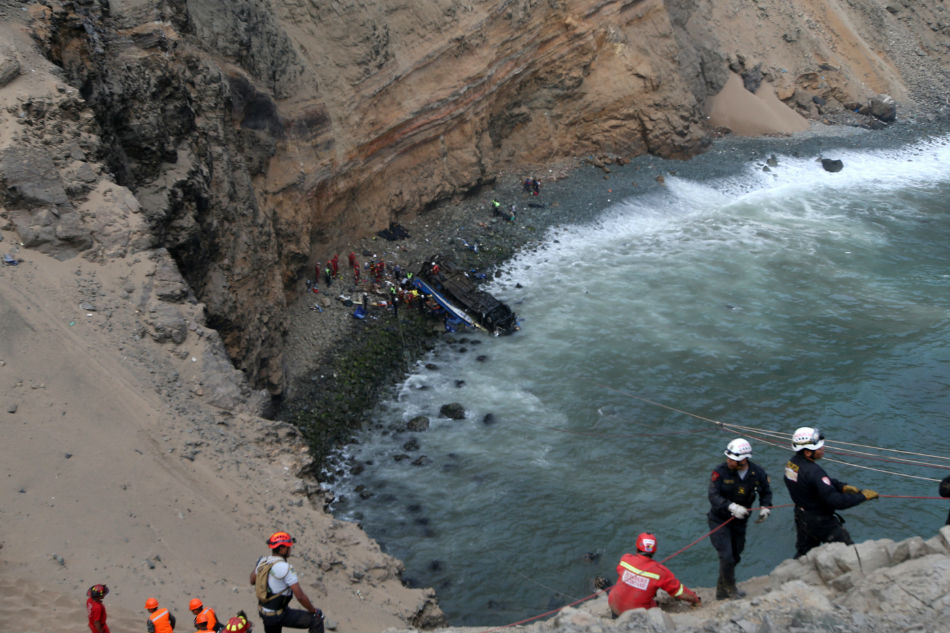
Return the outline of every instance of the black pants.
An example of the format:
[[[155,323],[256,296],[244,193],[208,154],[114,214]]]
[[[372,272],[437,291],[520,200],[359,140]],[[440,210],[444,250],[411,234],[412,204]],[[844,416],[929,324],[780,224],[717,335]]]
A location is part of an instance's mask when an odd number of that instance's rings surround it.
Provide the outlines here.
[[[317,609],[316,613],[312,614],[306,611],[298,609],[289,609],[285,608],[279,615],[266,615],[261,612],[260,616],[263,622],[265,633],[281,633],[283,627],[302,629],[308,629],[309,633],[324,633],[324,618],[321,610]]]
[[[739,563],[746,539],[747,519],[734,519],[721,528],[709,535],[710,542],[717,551],[720,561],[734,566]],[[730,517],[720,518],[711,514],[707,515],[709,528],[713,530],[723,524]]]
[[[717,529],[709,537],[710,542],[716,550],[719,558],[719,578],[717,582],[717,599],[721,599],[736,592],[735,568],[741,559],[741,554],[744,549],[748,519],[734,519],[719,528],[728,518],[721,518],[711,514],[707,514],[709,530]]]
[[[795,558],[799,558],[815,547],[823,543],[836,542],[842,542],[848,545],[854,545],[848,532],[843,526],[843,519],[836,514],[821,514],[805,511],[795,507],[796,538],[796,553]]]

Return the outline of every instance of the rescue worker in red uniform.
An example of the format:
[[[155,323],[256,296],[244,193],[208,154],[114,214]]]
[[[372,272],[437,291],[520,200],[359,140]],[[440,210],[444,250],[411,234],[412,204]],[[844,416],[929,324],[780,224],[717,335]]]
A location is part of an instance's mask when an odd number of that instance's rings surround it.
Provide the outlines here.
[[[197,598],[193,598],[189,603],[189,610],[195,615],[194,624],[196,632],[207,631],[218,631],[224,626],[218,622],[215,612],[212,608],[204,606],[201,600]]]
[[[829,477],[816,462],[824,456],[824,436],[817,428],[799,427],[792,435],[792,447],[797,453],[786,463],[784,478],[785,484],[795,505],[794,511],[796,530],[796,559],[821,543],[841,542],[852,546],[853,541],[843,525],[844,521],[835,511],[852,507],[869,500],[878,498],[878,493],[869,489],[862,490]]]
[[[764,521],[771,513],[772,497],[769,478],[765,470],[751,461],[752,446],[744,438],[737,438],[729,442],[724,452],[727,460],[713,470],[708,487],[708,498],[711,506],[707,516],[710,530],[714,530],[709,537],[710,542],[717,551],[719,559],[719,575],[716,591],[716,600],[741,597],[745,594],[736,587],[735,568],[741,559],[741,554],[744,548],[748,518],[757,495],[761,506],[758,522]]]
[[[103,598],[109,593],[108,587],[103,584],[95,584],[87,590],[87,611],[89,628],[94,633],[111,633],[106,622],[107,618],[106,610],[102,602]]]
[[[147,625],[147,629],[148,633],[172,633],[174,629],[176,621],[175,617],[171,614],[167,608],[159,608],[158,600],[152,597],[146,600],[145,608],[149,613],[149,619]]]
[[[652,559],[657,549],[657,539],[653,534],[645,532],[637,536],[636,545],[637,555],[625,553],[617,566],[618,579],[609,592],[608,603],[615,618],[625,611],[640,608],[652,608],[657,606],[655,595],[661,588],[674,598],[699,605],[701,601],[699,597],[679,581],[668,568]]]

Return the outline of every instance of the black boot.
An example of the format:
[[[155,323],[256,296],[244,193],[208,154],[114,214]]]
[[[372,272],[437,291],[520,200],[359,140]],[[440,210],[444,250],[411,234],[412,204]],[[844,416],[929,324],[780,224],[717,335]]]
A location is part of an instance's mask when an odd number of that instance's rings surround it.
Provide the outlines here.
[[[730,597],[724,581],[723,575],[720,573],[717,583],[716,590],[716,600],[724,600]]]
[[[720,560],[720,569],[719,580],[717,584],[717,592],[716,596],[718,600],[741,598],[745,596],[745,593],[737,588],[735,578],[735,563],[729,563]]]

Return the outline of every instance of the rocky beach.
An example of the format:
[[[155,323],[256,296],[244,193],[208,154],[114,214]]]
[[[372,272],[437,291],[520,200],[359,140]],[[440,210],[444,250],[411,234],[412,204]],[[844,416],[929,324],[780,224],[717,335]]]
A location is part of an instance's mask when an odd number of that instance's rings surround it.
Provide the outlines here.
[[[717,137],[764,135],[768,143],[728,145],[732,160],[765,161],[774,148],[867,132],[912,136],[946,128],[948,24],[944,3],[874,3],[856,13],[804,4],[801,16],[781,2],[760,2],[741,28],[737,3],[510,4],[434,2],[418,15],[394,5],[389,16],[347,2],[333,9],[312,3],[210,2],[24,2],[0,0],[0,340],[0,417],[4,430],[0,500],[0,630],[85,630],[85,591],[93,583],[105,583],[111,630],[139,630],[145,625],[144,599],[154,595],[187,625],[186,603],[197,595],[224,616],[255,607],[247,576],[270,533],[281,527],[297,536],[294,562],[311,599],[326,612],[331,630],[358,632],[439,628],[445,625],[434,590],[405,587],[400,564],[354,525],[325,512],[324,461],[311,411],[335,417],[330,443],[345,440],[377,396],[435,336],[440,324],[416,324],[409,345],[386,307],[359,322],[346,302],[369,289],[342,279],[307,293],[314,266],[352,251],[361,262],[379,259],[411,271],[439,252],[491,274],[517,249],[531,248],[551,226],[581,221],[597,210],[591,191],[608,199],[662,187],[664,178]],[[949,614],[946,529],[906,541],[825,547],[746,584],[746,600],[608,617],[601,597],[529,626],[539,630],[936,631]],[[491,214],[490,200],[517,206],[513,223]],[[537,199],[520,189],[527,175],[543,183]],[[393,223],[410,235],[391,242],[378,234]],[[490,55],[490,41],[520,55]],[[614,94],[618,75],[632,78],[621,94]],[[351,375],[356,360],[378,359]],[[886,121],[892,103],[899,124]]]

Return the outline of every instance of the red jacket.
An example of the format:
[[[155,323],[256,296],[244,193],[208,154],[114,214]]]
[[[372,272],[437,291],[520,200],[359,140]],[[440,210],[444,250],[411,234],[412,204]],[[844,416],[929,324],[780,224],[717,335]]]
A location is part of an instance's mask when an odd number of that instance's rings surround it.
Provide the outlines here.
[[[105,606],[99,601],[95,601],[90,596],[87,600],[87,611],[90,630],[94,633],[99,633],[94,624],[97,620],[101,625],[102,633],[109,633],[109,629],[106,623],[107,616]]]
[[[608,602],[613,612],[618,615],[628,610],[639,608],[652,608],[658,606],[654,598],[659,588],[674,597],[679,597],[690,590],[680,583],[670,570],[650,557],[639,554],[634,555],[626,553],[617,566],[618,580],[609,593]]]

